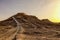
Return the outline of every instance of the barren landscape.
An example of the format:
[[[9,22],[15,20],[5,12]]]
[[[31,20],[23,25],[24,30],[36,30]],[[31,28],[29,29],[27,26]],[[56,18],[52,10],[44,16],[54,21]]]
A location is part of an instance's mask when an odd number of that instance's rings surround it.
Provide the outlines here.
[[[54,23],[50,21],[47,19],[43,19],[41,20],[39,19],[35,16],[31,15],[27,15],[24,13],[18,13],[5,20],[1,21],[0,22],[0,40],[60,40],[60,23]],[[14,17],[14,18],[13,19],[13,17]]]

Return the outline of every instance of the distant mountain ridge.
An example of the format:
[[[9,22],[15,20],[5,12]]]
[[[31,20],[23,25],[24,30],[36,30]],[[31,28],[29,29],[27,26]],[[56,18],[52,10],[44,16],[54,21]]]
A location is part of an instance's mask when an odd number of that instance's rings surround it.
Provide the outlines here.
[[[33,15],[27,15],[25,13],[17,13],[17,14],[12,16],[13,16],[3,21],[0,21],[0,25],[5,25],[8,24],[8,25],[12,25],[14,23],[15,26],[15,23],[14,20],[12,19],[12,17],[15,17],[18,21],[21,21],[21,22],[24,21],[23,19],[27,20],[27,21],[31,21],[31,22],[38,22],[38,23],[45,24],[46,23],[46,24],[52,24],[53,25],[54,23],[48,20],[48,19],[42,19],[42,20],[38,19],[36,16],[33,16]],[[26,21],[25,22],[26,22]],[[58,25],[59,25],[59,24]]]

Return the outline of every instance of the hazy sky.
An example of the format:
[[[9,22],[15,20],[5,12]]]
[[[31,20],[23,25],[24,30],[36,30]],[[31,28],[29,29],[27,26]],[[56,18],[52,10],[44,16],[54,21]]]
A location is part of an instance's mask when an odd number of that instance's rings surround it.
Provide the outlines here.
[[[53,13],[54,9],[55,11],[56,1],[60,1],[60,0],[0,0],[0,20],[3,19],[5,19],[19,12],[25,12],[23,13],[34,15],[40,18],[40,19],[47,18],[51,17]]]

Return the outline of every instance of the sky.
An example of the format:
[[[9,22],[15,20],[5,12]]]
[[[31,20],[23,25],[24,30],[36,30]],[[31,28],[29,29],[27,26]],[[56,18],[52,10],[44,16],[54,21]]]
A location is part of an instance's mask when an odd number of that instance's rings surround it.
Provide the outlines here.
[[[0,20],[4,20],[15,14],[17,14],[19,12],[23,12],[30,15],[34,15],[38,17],[40,19],[47,19],[53,16],[53,15],[55,11],[55,7],[57,3],[57,1],[60,1],[60,0],[0,0]]]

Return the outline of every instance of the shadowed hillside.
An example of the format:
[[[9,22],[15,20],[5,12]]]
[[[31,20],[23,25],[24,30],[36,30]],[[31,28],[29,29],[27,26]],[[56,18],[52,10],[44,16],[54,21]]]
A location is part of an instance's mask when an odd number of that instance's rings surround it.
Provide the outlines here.
[[[27,15],[25,13],[17,13],[17,14],[12,16],[13,16],[5,20],[2,21],[0,21],[0,33],[1,35],[7,32],[9,32],[8,34],[12,32],[10,32],[7,30],[14,29],[14,31],[12,31],[13,32],[11,35],[13,35],[13,33],[15,33],[16,31],[14,28],[16,28],[17,27],[17,24],[13,19],[12,17],[14,17],[20,23],[20,31],[17,33],[17,35],[16,35],[16,39],[18,39],[18,40],[60,40],[60,23],[54,23],[48,20],[48,19],[42,19],[42,20],[40,20],[36,16],[33,16],[33,15]],[[4,39],[4,38],[2,38],[3,36],[1,38]],[[2,31],[2,32],[1,32]],[[8,35],[7,35],[8,36]],[[10,37],[10,36],[9,36]],[[8,38],[8,37],[7,37]],[[14,40],[15,40],[15,39]]]

